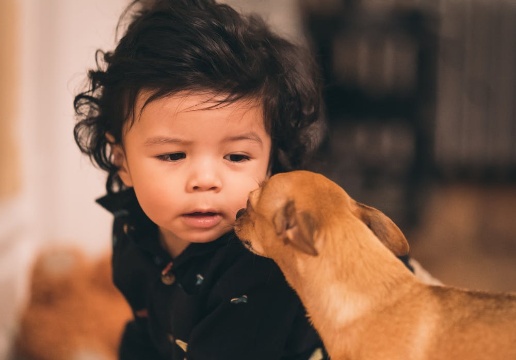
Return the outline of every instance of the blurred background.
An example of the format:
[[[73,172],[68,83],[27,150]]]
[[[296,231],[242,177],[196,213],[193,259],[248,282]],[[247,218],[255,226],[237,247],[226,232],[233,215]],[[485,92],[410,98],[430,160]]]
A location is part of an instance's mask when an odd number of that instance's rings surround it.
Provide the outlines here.
[[[516,291],[516,0],[227,0],[242,12],[259,12],[280,33],[313,49],[323,71],[326,135],[321,139],[321,149],[309,168],[325,174],[340,184],[357,200],[379,208],[395,221],[405,233],[412,247],[412,255],[433,275],[447,284],[479,289]],[[0,0],[0,358],[5,358],[16,323],[16,317],[27,296],[30,266],[35,255],[43,248],[58,244],[75,245],[93,257],[109,251],[111,216],[93,202],[103,194],[105,176],[80,154],[73,140],[73,97],[82,87],[87,70],[93,66],[95,49],[110,49],[115,45],[115,23],[129,0]]]

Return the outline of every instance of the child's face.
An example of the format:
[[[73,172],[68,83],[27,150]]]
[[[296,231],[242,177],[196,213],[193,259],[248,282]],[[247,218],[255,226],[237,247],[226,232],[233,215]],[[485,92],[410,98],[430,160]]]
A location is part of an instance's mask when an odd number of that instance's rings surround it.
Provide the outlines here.
[[[258,103],[241,100],[231,104],[207,110],[210,104],[206,95],[178,94],[153,101],[146,105],[141,115],[124,133],[123,146],[114,150],[120,161],[119,175],[125,184],[133,187],[141,207],[150,219],[159,226],[162,239],[173,257],[191,242],[200,243],[212,241],[231,229],[238,209],[245,207],[249,192],[255,189],[266,179],[271,149],[271,140],[265,129],[262,108]],[[140,94],[135,109],[137,117],[148,94]]]

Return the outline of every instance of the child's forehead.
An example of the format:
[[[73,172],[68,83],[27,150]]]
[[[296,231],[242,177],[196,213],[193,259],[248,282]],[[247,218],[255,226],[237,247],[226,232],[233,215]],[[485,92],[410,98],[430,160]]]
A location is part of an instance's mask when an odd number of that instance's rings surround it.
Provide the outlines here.
[[[141,114],[149,105],[158,106],[178,112],[184,112],[225,108],[252,109],[258,107],[262,107],[262,99],[257,96],[252,96],[238,97],[233,99],[230,95],[217,93],[208,90],[204,91],[182,91],[161,96],[156,97],[156,91],[148,90],[142,90],[137,95],[135,103],[135,114]]]
[[[228,121],[243,119],[248,111],[256,114],[259,110],[259,116],[254,115],[250,117],[255,121],[259,121],[261,126],[268,128],[265,120],[263,108],[262,99],[257,97],[250,96],[238,98],[232,98],[225,94],[218,94],[211,91],[184,91],[163,95],[157,96],[157,91],[149,90],[141,90],[136,97],[132,113],[130,117],[124,126],[126,132],[135,124],[145,119],[154,118],[195,119],[199,113],[208,113],[212,110],[217,113],[217,118],[223,113]]]

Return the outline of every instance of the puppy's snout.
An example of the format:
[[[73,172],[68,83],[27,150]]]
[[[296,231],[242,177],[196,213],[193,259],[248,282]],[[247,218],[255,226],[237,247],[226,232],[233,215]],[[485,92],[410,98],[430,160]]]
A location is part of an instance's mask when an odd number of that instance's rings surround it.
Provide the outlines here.
[[[236,219],[240,218],[241,216],[245,214],[246,210],[247,209],[241,208],[243,209],[238,210],[236,214]]]

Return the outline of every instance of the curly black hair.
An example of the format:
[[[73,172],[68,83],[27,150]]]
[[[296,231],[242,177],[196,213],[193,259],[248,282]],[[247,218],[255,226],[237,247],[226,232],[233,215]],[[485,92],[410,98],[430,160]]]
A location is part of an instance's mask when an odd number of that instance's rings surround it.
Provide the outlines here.
[[[320,85],[317,67],[309,51],[277,35],[257,15],[241,15],[229,6],[210,0],[136,0],[123,12],[119,25],[125,20],[130,21],[115,50],[107,52],[96,51],[96,68],[89,71],[87,89],[75,96],[74,105],[77,122],[74,128],[75,140],[81,151],[89,156],[93,163],[108,173],[106,188],[111,193],[124,188],[111,157],[111,148],[105,134],[110,133],[117,144],[121,144],[124,126],[130,126],[134,120],[133,111],[138,94],[143,90],[149,90],[151,94],[146,103],[182,91],[210,93],[224,96],[220,103],[231,103],[240,99],[259,99],[263,107],[265,127],[272,140],[270,170],[272,174],[302,167],[312,147],[311,130],[319,117],[320,99]]]

